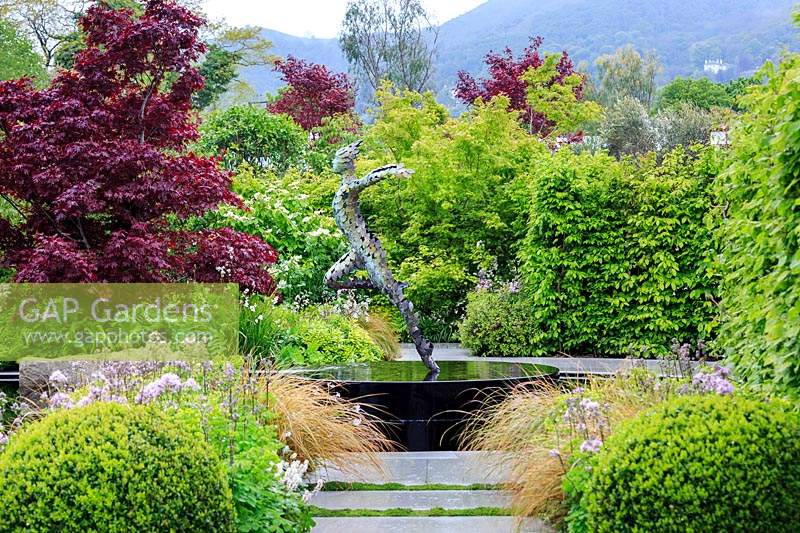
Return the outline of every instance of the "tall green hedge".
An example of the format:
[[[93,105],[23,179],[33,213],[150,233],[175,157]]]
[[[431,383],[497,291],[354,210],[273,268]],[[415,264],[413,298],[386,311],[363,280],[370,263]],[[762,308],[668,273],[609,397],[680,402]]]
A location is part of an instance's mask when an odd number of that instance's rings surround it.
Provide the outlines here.
[[[646,348],[650,353],[667,351],[672,339],[693,340],[703,337],[714,310],[711,300],[715,284],[707,269],[711,238],[706,219],[713,206],[711,188],[720,157],[710,149],[692,155],[679,148],[665,156],[660,165],[651,159],[619,161],[606,154],[576,154],[564,149],[538,165],[532,177],[532,199],[529,230],[520,252],[524,285],[532,300],[532,318],[538,331],[535,341],[539,353],[565,352],[575,354],[618,355]]]
[[[723,310],[720,342],[736,367],[736,374],[773,392],[800,396],[800,239],[800,54],[787,55],[778,68],[768,64],[762,72],[769,79],[765,85],[753,87],[743,103],[749,109],[733,132],[732,164],[719,180],[720,203],[726,207],[726,216],[720,228]]]

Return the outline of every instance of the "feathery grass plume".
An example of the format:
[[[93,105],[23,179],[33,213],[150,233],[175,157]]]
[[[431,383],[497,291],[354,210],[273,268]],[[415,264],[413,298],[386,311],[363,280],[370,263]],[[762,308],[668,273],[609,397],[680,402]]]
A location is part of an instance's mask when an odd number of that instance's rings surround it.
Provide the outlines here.
[[[469,450],[489,450],[498,452],[492,468],[509,472],[508,490],[513,493],[512,508],[514,515],[519,517],[534,516],[546,517],[555,522],[560,522],[568,510],[564,504],[563,477],[571,465],[572,456],[579,448],[584,437],[572,422],[567,421],[568,399],[577,395],[562,383],[545,383],[518,386],[504,400],[488,399],[476,417],[472,417],[461,438],[462,448]],[[645,371],[635,369],[629,373],[608,379],[592,379],[577,389],[581,397],[594,399],[603,409],[603,431],[609,432],[620,422],[665,399],[674,392],[679,382],[662,381]]]
[[[389,361],[397,359],[400,353],[400,348],[399,337],[392,324],[389,317],[382,313],[371,309],[368,315],[359,319],[359,325],[368,333],[370,337],[383,353],[384,359]]]
[[[278,437],[295,452],[300,460],[307,459],[316,467],[323,463],[343,471],[356,471],[363,466],[382,467],[377,453],[395,450],[395,443],[386,437],[381,430],[381,423],[375,416],[364,412],[360,403],[340,397],[327,382],[309,380],[286,374],[270,372],[260,375],[262,390],[268,390],[269,409],[275,416],[273,422],[278,430]]]

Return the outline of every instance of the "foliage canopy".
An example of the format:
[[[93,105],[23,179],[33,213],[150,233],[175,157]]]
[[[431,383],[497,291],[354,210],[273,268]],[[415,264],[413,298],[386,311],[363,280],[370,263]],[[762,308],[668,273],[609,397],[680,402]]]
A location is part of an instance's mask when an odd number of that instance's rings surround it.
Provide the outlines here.
[[[234,281],[253,290],[269,294],[275,288],[266,268],[277,260],[273,249],[256,238],[226,229],[194,233],[172,230],[169,217],[199,215],[224,203],[240,202],[230,191],[230,175],[218,168],[215,161],[184,150],[197,136],[190,96],[202,86],[202,79],[193,65],[204,47],[196,38],[202,20],[185,9],[164,0],[150,0],[140,18],[128,10],[113,10],[101,5],[91,7],[80,22],[88,46],[76,56],[75,69],[59,71],[49,87],[37,91],[25,80],[0,82],[0,186],[9,216],[0,220],[0,249],[4,266],[16,269],[17,282],[91,282]]]
[[[800,161],[800,80],[800,54],[787,55],[777,68],[769,64],[760,72],[768,78],[765,85],[752,87],[743,101],[748,110],[734,129],[730,167],[720,177],[718,193],[725,210],[720,229],[723,317],[720,342],[741,376],[769,391],[788,394],[797,397],[800,390],[800,319],[800,281],[798,277],[800,242],[797,229],[800,225],[800,214],[797,209],[800,195],[797,178]]]

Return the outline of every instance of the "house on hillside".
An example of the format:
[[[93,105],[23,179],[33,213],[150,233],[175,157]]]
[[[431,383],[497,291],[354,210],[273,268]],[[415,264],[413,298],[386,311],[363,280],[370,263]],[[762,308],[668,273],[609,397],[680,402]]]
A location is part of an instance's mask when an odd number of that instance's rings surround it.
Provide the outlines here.
[[[713,60],[705,60],[703,70],[707,73],[712,73],[715,75],[728,70],[730,66],[721,59],[715,59]]]

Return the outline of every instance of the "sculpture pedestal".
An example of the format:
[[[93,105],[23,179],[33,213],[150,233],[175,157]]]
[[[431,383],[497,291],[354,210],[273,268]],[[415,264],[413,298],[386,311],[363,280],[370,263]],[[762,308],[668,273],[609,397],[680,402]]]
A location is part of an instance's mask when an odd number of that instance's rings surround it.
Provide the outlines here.
[[[464,425],[470,416],[488,401],[498,401],[515,386],[555,381],[558,377],[558,368],[524,363],[473,361],[439,361],[440,371],[433,381],[422,361],[382,361],[380,362],[321,368],[301,372],[304,377],[337,383],[337,389],[344,397],[361,402],[367,411],[386,422],[385,429],[387,435],[398,442],[409,451],[458,450],[458,440]]]

